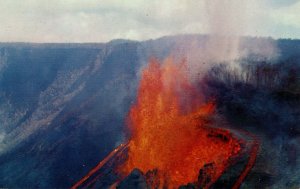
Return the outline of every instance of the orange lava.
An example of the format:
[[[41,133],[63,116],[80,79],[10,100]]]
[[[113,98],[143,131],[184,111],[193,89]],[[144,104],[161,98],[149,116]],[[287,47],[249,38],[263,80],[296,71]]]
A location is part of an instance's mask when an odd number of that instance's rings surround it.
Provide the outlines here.
[[[169,188],[177,187],[181,185],[197,181],[200,168],[209,163],[214,163],[215,167],[211,182],[215,181],[223,172],[227,168],[229,158],[236,154],[240,151],[240,145],[237,139],[230,137],[225,141],[217,137],[211,137],[210,134],[213,129],[207,127],[209,117],[214,114],[214,104],[210,103],[204,104],[201,96],[192,85],[188,75],[188,70],[184,62],[176,64],[169,58],[162,64],[153,59],[143,71],[138,92],[137,101],[135,105],[131,108],[128,119],[128,123],[131,134],[131,138],[129,144],[128,159],[120,170],[125,174],[129,174],[134,168],[138,168],[145,173],[150,170],[158,169],[159,173],[161,186],[167,183]]]

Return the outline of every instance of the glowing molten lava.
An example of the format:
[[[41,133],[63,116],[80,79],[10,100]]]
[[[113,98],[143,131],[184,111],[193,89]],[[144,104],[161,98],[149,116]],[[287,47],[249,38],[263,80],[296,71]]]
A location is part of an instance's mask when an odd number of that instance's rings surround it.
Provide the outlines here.
[[[143,70],[138,93],[137,102],[131,109],[129,115],[129,126],[131,133],[131,138],[129,144],[128,158],[124,165],[122,165],[121,170],[124,174],[129,174],[134,168],[138,168],[145,173],[151,170],[158,170],[160,183],[160,186],[168,184],[170,188],[197,181],[200,169],[209,163],[213,163],[214,167],[210,176],[212,183],[221,175],[228,165],[229,158],[236,154],[240,151],[240,145],[237,139],[233,138],[227,131],[221,130],[226,138],[214,133],[214,129],[207,126],[209,117],[214,113],[214,103],[203,104],[203,100],[197,91],[192,85],[187,75],[188,70],[184,63],[180,64],[174,64],[170,58],[162,64],[155,60],[151,60],[147,68]]]

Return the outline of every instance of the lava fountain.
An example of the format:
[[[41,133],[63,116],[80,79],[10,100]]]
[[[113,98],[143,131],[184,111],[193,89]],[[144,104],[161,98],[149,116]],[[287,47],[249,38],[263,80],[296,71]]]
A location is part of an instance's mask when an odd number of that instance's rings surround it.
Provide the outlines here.
[[[127,176],[135,167],[145,173],[150,171],[157,170],[159,176],[158,187],[168,186],[168,188],[174,188],[189,183],[195,183],[199,175],[199,170],[209,164],[213,164],[213,171],[210,171],[210,182],[205,186],[208,186],[218,179],[228,166],[230,158],[238,154],[241,148],[239,141],[230,135],[229,132],[222,131],[222,134],[216,134],[217,129],[209,127],[209,119],[214,113],[214,102],[204,103],[202,96],[193,86],[188,76],[188,69],[185,62],[179,63],[173,63],[172,59],[168,59],[161,64],[157,60],[152,59],[146,68],[143,70],[137,96],[137,100],[130,110],[128,118],[128,124],[131,136],[128,146],[128,157],[126,161],[119,169],[121,173]]]
[[[197,188],[209,188],[215,184],[219,184],[224,174],[226,179],[226,171],[232,169],[236,164],[241,165],[238,161],[242,161],[243,167],[231,179],[232,183],[228,183],[228,187],[235,189],[239,188],[245,178],[254,165],[259,148],[259,143],[256,137],[246,131],[220,128],[215,127],[213,120],[215,106],[213,102],[205,102],[200,92],[195,88],[190,80],[187,66],[185,61],[178,63],[173,63],[172,59],[168,59],[161,63],[153,58],[142,73],[137,95],[136,103],[132,106],[128,116],[127,124],[130,136],[128,142],[122,144],[111,152],[108,156],[101,161],[81,179],[74,184],[72,188],[89,188],[93,187],[104,188],[117,188],[133,174],[133,170],[138,169],[140,170],[148,188],[177,188],[183,185],[190,183]],[[127,186],[118,188],[129,188]]]

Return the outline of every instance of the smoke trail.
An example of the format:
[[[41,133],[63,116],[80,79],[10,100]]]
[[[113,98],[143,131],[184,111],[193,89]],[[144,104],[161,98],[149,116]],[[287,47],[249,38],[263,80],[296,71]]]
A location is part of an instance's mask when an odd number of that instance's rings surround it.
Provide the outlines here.
[[[240,52],[239,54],[240,36],[245,35],[245,27],[247,12],[246,6],[247,2],[244,0],[228,0],[224,1],[214,0],[205,0],[205,9],[207,13],[208,29],[210,34],[207,45],[208,56],[210,57],[211,61],[219,62],[224,61],[231,61],[239,58]]]
[[[240,68],[239,60],[254,54],[260,57],[264,57],[266,59],[271,59],[277,56],[278,51],[277,49],[275,40],[266,38],[245,38],[245,36],[255,30],[257,22],[260,20],[262,8],[259,6],[263,7],[262,2],[255,0],[250,2],[246,0],[226,0],[222,1],[218,0],[204,0],[203,13],[204,11],[206,20],[202,23],[209,35],[203,40],[195,40],[191,43],[185,46],[186,50],[185,51],[189,64],[192,69],[191,73],[192,77],[202,75],[209,69],[217,63],[225,63],[238,71]],[[180,45],[184,44],[183,40],[181,40]]]
[[[248,17],[246,0],[226,0],[222,1],[218,0],[203,0],[204,4],[202,4],[201,14],[206,19],[201,21],[202,26],[204,27],[208,34],[200,39],[195,37],[194,39],[189,38],[189,43],[186,42],[187,38],[179,38],[178,46],[181,46],[181,53],[175,52],[178,54],[186,56],[191,71],[190,75],[196,79],[202,76],[216,63],[225,63],[236,66],[233,62],[241,57],[242,54],[246,54],[240,52],[240,48],[241,36],[245,35],[249,22],[247,22]]]

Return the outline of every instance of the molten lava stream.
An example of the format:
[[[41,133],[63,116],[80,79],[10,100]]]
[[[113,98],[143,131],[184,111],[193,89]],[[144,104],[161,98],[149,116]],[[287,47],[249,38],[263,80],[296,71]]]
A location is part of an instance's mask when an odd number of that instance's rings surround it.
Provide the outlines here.
[[[240,188],[241,185],[244,180],[253,167],[255,163],[257,155],[259,150],[259,145],[260,147],[259,141],[256,136],[246,131],[240,131],[240,133],[243,133],[251,138],[252,142],[251,143],[251,148],[249,154],[249,158],[248,162],[245,167],[244,169],[235,183],[232,188],[232,189],[236,189]]]
[[[198,178],[200,168],[204,167],[208,164],[213,164],[213,171],[209,171],[210,182],[205,184],[206,188],[216,181],[228,166],[229,159],[239,153],[241,147],[239,141],[227,133],[225,142],[221,137],[211,137],[211,130],[207,126],[207,121],[214,111],[214,104],[210,103],[204,104],[202,96],[192,85],[188,75],[188,70],[185,63],[175,64],[168,58],[162,65],[156,60],[152,59],[147,68],[143,70],[138,93],[136,104],[131,108],[128,119],[128,123],[131,136],[129,143],[128,159],[119,169],[122,174],[127,175],[135,168],[139,169],[144,173],[153,170],[158,170],[158,188],[168,185],[168,188],[173,188],[190,183],[195,183]]]
[[[96,167],[89,171],[87,175],[86,175],[74,184],[71,188],[72,189],[74,189],[79,188],[79,187],[84,185],[86,187],[90,185],[90,183],[86,183],[91,176],[93,175],[103,167],[114,155],[120,151],[124,150],[127,146],[127,144],[122,144],[119,146],[106,156],[103,160],[98,163]]]

